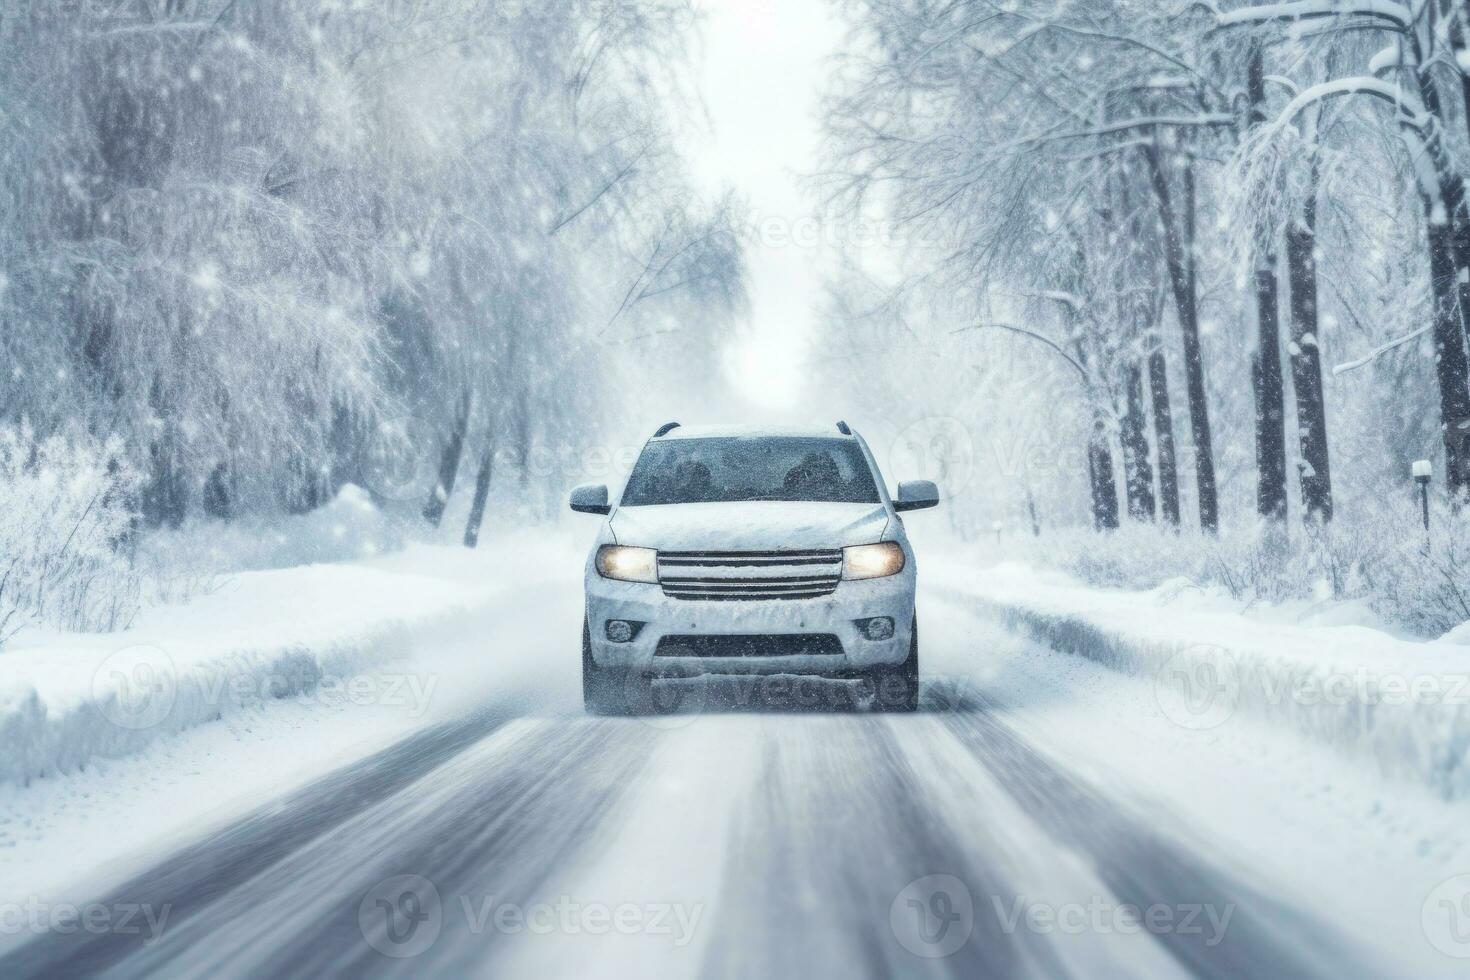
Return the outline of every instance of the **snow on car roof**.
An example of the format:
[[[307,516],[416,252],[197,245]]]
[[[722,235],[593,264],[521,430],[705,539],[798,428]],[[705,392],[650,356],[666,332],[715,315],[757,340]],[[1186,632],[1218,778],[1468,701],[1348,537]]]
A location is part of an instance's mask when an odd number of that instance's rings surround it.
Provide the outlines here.
[[[668,440],[710,438],[744,438],[774,436],[783,437],[799,437],[848,438],[838,431],[836,420],[824,426],[808,425],[707,425],[681,426],[672,430],[662,437]]]

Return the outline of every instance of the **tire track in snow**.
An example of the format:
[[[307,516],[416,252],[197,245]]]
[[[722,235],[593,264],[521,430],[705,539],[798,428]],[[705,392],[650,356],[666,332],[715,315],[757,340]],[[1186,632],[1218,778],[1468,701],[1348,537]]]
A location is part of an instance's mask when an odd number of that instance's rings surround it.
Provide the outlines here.
[[[560,863],[573,860],[630,787],[637,787],[656,732],[645,726],[626,727],[620,738],[607,738],[607,721],[520,721],[506,724],[483,718],[402,743],[379,756],[368,774],[340,774],[299,795],[309,819],[298,829],[289,801],[214,837],[227,845],[223,862],[206,841],[114,893],[107,901],[167,905],[173,910],[161,941],[145,948],[138,936],[47,935],[0,961],[0,975],[21,977],[106,973],[110,976],[192,975],[314,977],[329,974],[421,975],[453,971],[453,964],[485,959],[496,936],[493,930],[471,935],[459,896],[517,901]],[[394,961],[367,944],[358,923],[359,904],[376,884],[403,873],[432,880],[443,899],[442,933],[432,950],[415,959]]]
[[[367,809],[407,787],[502,727],[508,715],[497,706],[415,734],[362,761],[336,772],[171,855],[162,864],[118,886],[101,901],[106,904],[147,903],[170,905],[170,918],[176,926],[219,897],[245,884],[272,864],[283,859]],[[44,959],[82,971],[93,970],[126,952],[127,938],[113,935],[46,936],[0,959],[0,976],[22,976]]]
[[[1058,965],[1043,944],[1023,945],[1003,933],[994,917],[975,915],[975,933],[959,951],[945,959],[921,959],[902,947],[890,926],[890,911],[905,886],[919,878],[936,873],[961,874],[973,890],[1004,890],[995,868],[971,861],[956,829],[929,804],[929,792],[884,719],[868,716],[809,718],[787,716],[761,733],[762,769],[725,848],[729,856],[717,932],[706,950],[703,974],[710,977],[785,976],[891,977],[925,974],[976,977],[1056,976]],[[976,826],[959,832],[984,836],[984,814],[977,814]],[[893,719],[905,727],[925,724],[924,718]]]
[[[1122,806],[1059,769],[1000,719],[1004,708],[971,691],[954,712],[942,716],[952,733],[1059,845],[1082,855],[1118,901],[1144,908],[1158,903],[1173,908],[1202,905],[1232,912],[1225,935],[1216,945],[1207,945],[1208,926],[1197,933],[1168,929],[1151,935],[1194,976],[1229,978],[1250,975],[1333,977],[1362,974],[1373,959],[1330,922],[1269,895],[1269,881],[1250,882],[1214,863],[1209,840],[1191,841],[1148,825],[1132,806]]]
[[[511,710],[492,711],[412,737],[363,764],[330,777],[179,853],[108,897],[111,902],[168,904],[174,909],[162,943],[141,949],[137,937],[47,935],[0,962],[0,975],[204,975],[460,975],[535,961],[543,973],[605,975],[612,964],[648,963],[641,950],[612,956],[568,942],[518,943],[492,929],[471,929],[458,899],[525,905],[564,893],[600,901],[685,899],[707,905],[698,944],[651,973],[723,976],[915,976],[1317,975],[1370,972],[1371,964],[1316,918],[1271,897],[1266,885],[1215,868],[1206,839],[1192,845],[1186,828],[1153,828],[1135,801],[1085,783],[1062,770],[1005,723],[1003,706],[931,679],[920,716],[736,712],[665,725],[558,717],[509,721]],[[1236,907],[1225,941],[1212,948],[1187,935],[1060,936],[1004,927],[987,899],[1021,894],[1082,903],[1097,895],[1136,905],[1218,903]],[[359,905],[377,883],[403,873],[433,880],[443,900],[443,931],[431,949],[408,961],[388,959],[369,947],[358,926]],[[907,884],[929,874],[956,874],[974,892],[976,932],[948,959],[920,959],[902,946],[889,916]],[[937,638],[930,663],[964,663],[958,643]]]

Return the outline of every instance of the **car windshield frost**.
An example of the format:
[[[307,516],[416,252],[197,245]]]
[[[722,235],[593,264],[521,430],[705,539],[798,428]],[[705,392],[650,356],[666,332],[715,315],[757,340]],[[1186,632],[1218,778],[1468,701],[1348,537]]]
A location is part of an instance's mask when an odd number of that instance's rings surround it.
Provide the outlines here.
[[[647,446],[634,468],[622,499],[622,507],[691,503],[769,501],[879,503],[878,489],[865,455],[854,440],[813,437],[662,439]]]

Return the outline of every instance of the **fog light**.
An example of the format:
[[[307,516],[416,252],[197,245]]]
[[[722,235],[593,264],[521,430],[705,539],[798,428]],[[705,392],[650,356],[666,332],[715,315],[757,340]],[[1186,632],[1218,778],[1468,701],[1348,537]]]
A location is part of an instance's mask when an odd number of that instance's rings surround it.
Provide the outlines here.
[[[611,620],[606,623],[605,634],[608,640],[614,643],[626,643],[633,640],[642,624],[621,620]]]
[[[890,617],[878,617],[869,619],[856,621],[860,630],[868,640],[879,641],[891,639],[894,635],[894,620]]]

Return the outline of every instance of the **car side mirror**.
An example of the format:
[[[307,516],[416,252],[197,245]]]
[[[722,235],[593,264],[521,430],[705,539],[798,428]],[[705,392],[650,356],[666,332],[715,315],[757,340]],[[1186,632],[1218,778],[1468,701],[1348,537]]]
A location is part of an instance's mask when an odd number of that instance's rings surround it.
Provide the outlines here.
[[[608,486],[597,484],[580,485],[572,491],[570,497],[570,509],[575,512],[602,515],[606,515],[610,513]]]
[[[926,480],[900,482],[898,489],[898,496],[894,503],[895,512],[906,512],[936,507],[939,503],[939,493],[936,483]]]

